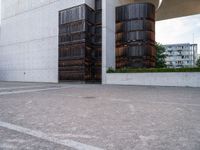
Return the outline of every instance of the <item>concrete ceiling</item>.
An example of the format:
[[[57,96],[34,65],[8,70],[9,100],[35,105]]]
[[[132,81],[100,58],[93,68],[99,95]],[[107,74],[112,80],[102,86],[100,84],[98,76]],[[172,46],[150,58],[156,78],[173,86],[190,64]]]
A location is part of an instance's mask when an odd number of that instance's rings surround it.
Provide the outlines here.
[[[200,14],[200,0],[163,0],[163,2],[160,8],[157,13],[157,20],[161,20],[173,18],[187,16],[191,15]]]
[[[157,21],[162,20],[174,18],[179,17],[187,16],[191,15],[200,14],[200,0],[162,0],[162,4],[160,8],[158,10],[156,15],[156,19]],[[129,2],[149,2],[154,3],[156,7],[159,5],[159,0],[129,0]],[[128,1],[126,0],[125,0],[123,1]]]

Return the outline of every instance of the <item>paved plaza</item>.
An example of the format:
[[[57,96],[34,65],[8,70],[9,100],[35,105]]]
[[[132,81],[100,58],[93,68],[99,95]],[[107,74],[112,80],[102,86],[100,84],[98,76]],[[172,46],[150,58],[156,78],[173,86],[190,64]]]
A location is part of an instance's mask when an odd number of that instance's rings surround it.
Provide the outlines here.
[[[0,150],[93,150],[200,150],[200,88],[156,87],[134,86],[118,86],[91,84],[75,84],[69,83],[55,84],[33,83],[0,82]]]

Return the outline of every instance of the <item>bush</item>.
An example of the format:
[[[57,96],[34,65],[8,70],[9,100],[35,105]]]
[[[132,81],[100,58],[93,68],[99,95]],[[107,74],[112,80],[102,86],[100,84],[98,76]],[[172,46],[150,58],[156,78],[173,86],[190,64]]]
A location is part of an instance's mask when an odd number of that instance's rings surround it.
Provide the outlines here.
[[[200,57],[197,61],[197,65],[196,63],[197,67],[199,67],[200,69]]]
[[[166,60],[165,62],[166,56],[165,51],[166,51],[165,47],[161,44],[160,43],[156,43],[155,48],[156,46],[156,68],[166,68],[167,67],[166,64]]]
[[[123,69],[118,69],[116,70],[112,69],[108,69],[107,73],[151,73],[151,72],[155,73],[174,72],[200,72],[200,68],[176,68],[178,69],[172,68],[121,68]]]
[[[109,73],[115,73],[115,70],[111,67],[106,71]]]

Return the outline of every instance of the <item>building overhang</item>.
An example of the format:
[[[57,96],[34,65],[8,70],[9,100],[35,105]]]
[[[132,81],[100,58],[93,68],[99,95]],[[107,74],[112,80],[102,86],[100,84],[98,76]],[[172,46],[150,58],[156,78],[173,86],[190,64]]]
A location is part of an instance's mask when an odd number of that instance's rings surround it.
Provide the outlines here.
[[[200,0],[120,0],[123,4],[125,3],[142,2],[149,2],[153,3],[156,7],[159,5],[159,1],[162,1],[162,3],[156,14],[156,20],[158,21],[163,20],[180,17],[188,16],[193,15],[200,14]]]

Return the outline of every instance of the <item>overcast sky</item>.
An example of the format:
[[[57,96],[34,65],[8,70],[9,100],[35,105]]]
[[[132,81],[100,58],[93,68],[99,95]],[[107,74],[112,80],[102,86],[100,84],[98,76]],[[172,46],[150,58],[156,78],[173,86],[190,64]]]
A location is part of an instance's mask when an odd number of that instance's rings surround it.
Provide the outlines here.
[[[186,17],[172,19],[156,22],[156,41],[161,43],[164,44],[184,43],[190,43],[192,44],[193,42],[197,44],[198,44],[198,51],[200,54],[200,15],[195,15]]]
[[[172,19],[161,21],[160,21],[156,23],[156,41],[161,43],[162,44],[166,44],[185,43],[190,43],[192,44],[193,42],[198,44],[198,51],[200,54],[200,15],[196,15],[192,16],[186,17]],[[0,9],[1,7],[1,0],[0,1]],[[1,16],[1,12],[0,10],[0,14]]]

